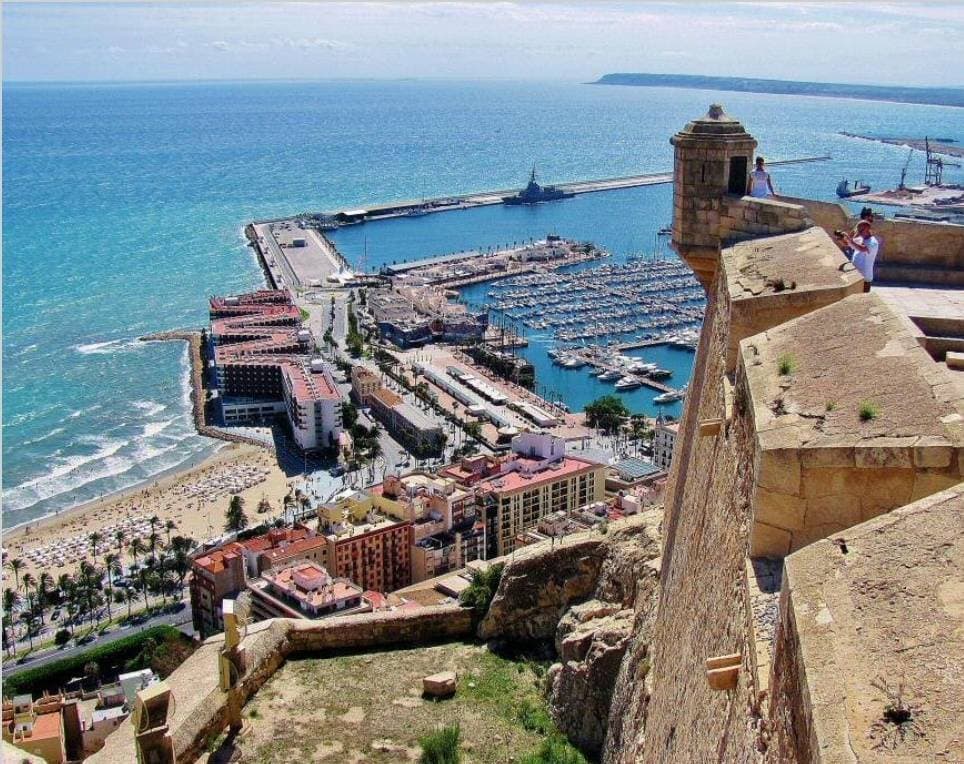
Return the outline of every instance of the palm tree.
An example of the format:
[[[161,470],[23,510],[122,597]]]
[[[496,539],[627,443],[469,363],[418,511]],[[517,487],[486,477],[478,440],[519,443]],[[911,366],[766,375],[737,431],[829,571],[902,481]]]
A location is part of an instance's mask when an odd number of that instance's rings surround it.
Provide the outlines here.
[[[86,561],[80,562],[80,579],[87,610],[92,627],[96,611],[94,601],[96,578],[96,570],[93,565]]]
[[[111,604],[113,597],[113,577],[119,568],[118,557],[112,553],[105,556],[105,569],[107,577],[108,592],[107,601],[108,620],[112,620]]]
[[[25,562],[20,558],[14,558],[5,563],[5,566],[13,572],[15,576],[15,587],[18,591],[20,587],[20,578],[19,580],[20,573],[26,566]]]
[[[32,640],[35,617],[31,609],[21,612],[20,619],[25,627],[29,644],[29,648],[32,652],[33,646]]]
[[[129,588],[124,591],[124,597],[127,603],[128,609],[128,618],[130,619],[132,616],[132,604],[137,600],[138,594],[133,588]]]
[[[102,534],[98,532],[94,531],[89,536],[89,540],[91,547],[91,557],[96,559],[97,552],[97,548],[103,538]]]
[[[149,545],[151,554],[151,558],[152,562],[156,563],[156,548],[159,537],[157,533],[154,529],[152,524],[152,529],[149,535]]]
[[[181,550],[176,550],[172,564],[172,569],[177,576],[179,589],[183,592],[184,582],[186,576],[190,569],[190,561],[185,551]]]
[[[114,535],[114,538],[117,545],[118,553],[118,557],[122,556],[123,552],[123,545],[125,538],[125,533],[121,530],[117,530]]]
[[[3,591],[3,599],[4,623],[10,625],[10,637],[8,637],[8,648],[15,657],[16,654],[16,634],[13,625],[13,618],[14,610],[20,601],[20,596],[17,591],[8,588]],[[7,628],[5,624],[4,629]]]
[[[137,566],[138,556],[146,550],[143,541],[138,537],[136,537],[130,541],[128,551],[132,559],[132,567]]]
[[[32,612],[34,608],[33,594],[31,592],[31,588],[36,587],[36,580],[33,575],[28,572],[24,574],[21,584],[28,601],[28,609]]]
[[[44,611],[46,604],[48,594],[53,586],[53,578],[49,572],[44,571],[40,573],[36,586],[40,614],[41,626],[44,622]]]
[[[166,522],[164,527],[166,532],[167,538],[167,545],[170,546],[171,544],[171,531],[176,529],[177,527],[176,523],[172,520],[168,519]]]

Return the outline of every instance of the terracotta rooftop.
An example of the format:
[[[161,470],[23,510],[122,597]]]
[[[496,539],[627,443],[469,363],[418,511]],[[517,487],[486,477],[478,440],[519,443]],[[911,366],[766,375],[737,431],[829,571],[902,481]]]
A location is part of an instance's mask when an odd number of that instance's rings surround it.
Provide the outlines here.
[[[480,482],[477,487],[483,491],[490,491],[498,494],[502,494],[549,483],[590,471],[599,465],[572,457],[567,456],[551,466],[527,475],[520,471],[513,471],[489,478]],[[516,457],[514,461],[523,463],[539,461]]]
[[[384,405],[389,408],[393,408],[401,404],[403,400],[400,396],[391,391],[383,387],[375,391],[372,396],[380,401]]]
[[[31,733],[24,736],[24,739],[35,740],[54,738],[59,738],[61,735],[61,716],[59,712],[39,714],[36,718]]]
[[[193,564],[213,574],[223,572],[227,567],[226,562],[236,558],[242,553],[242,545],[235,542],[232,542],[219,549],[211,551],[202,556],[194,559]]]
[[[298,555],[325,545],[326,539],[322,534],[314,537],[301,539],[287,544],[283,546],[277,546],[268,549],[260,555],[270,560]]]

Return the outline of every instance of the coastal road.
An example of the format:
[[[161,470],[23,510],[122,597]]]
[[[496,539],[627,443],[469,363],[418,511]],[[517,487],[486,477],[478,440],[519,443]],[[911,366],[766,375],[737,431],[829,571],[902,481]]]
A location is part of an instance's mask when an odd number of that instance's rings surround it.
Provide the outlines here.
[[[25,670],[84,653],[96,647],[113,642],[152,627],[165,624],[177,627],[188,636],[193,636],[192,610],[189,601],[184,601],[185,607],[177,612],[161,614],[140,623],[124,628],[116,628],[110,632],[85,644],[62,649],[52,648],[27,658],[24,663],[18,663],[16,658],[5,658],[3,662],[3,675],[8,676],[13,675]]]

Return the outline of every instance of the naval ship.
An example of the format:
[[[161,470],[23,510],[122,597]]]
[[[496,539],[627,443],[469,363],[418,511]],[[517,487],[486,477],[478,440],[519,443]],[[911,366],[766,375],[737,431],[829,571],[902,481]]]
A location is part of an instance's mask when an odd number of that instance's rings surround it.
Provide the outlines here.
[[[541,186],[536,180],[535,166],[533,166],[527,187],[515,195],[503,197],[503,202],[508,205],[515,205],[532,204],[574,197],[575,193],[562,191],[554,186]]]

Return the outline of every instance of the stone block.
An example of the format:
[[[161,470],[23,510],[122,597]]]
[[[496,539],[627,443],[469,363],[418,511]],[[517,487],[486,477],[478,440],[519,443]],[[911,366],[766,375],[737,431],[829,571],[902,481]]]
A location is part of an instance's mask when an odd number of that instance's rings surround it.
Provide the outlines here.
[[[781,449],[779,450],[765,450],[761,453],[757,467],[757,485],[782,494],[800,495],[801,473],[799,450],[793,449]]]
[[[845,528],[862,523],[862,501],[860,497],[843,495],[829,496],[808,500],[803,527],[808,530],[825,525],[831,525]]]
[[[913,448],[913,458],[915,467],[930,468],[945,468],[950,467],[953,459],[955,450],[952,446],[946,445],[919,445]]]
[[[929,472],[924,472],[918,472],[915,477],[912,495],[910,501],[915,501],[951,487],[961,481],[958,475]]]
[[[852,446],[842,444],[838,446],[814,448],[804,448],[800,450],[802,468],[806,469],[812,467],[854,467],[854,450]]]
[[[882,439],[878,439],[878,445],[872,446],[857,446],[854,450],[855,466],[859,468],[875,468],[888,467],[909,468],[913,467],[913,450],[901,441],[901,445],[893,444],[894,445],[879,443]]]
[[[755,521],[752,528],[750,554],[754,557],[766,557],[781,558],[790,553],[792,536],[791,532]]]
[[[753,508],[755,521],[762,522],[782,529],[791,530],[799,529],[803,527],[807,504],[802,498],[759,488],[754,498]]]
[[[423,678],[423,693],[428,696],[437,698],[448,697],[454,694],[457,688],[457,677],[455,671],[444,671]]]

